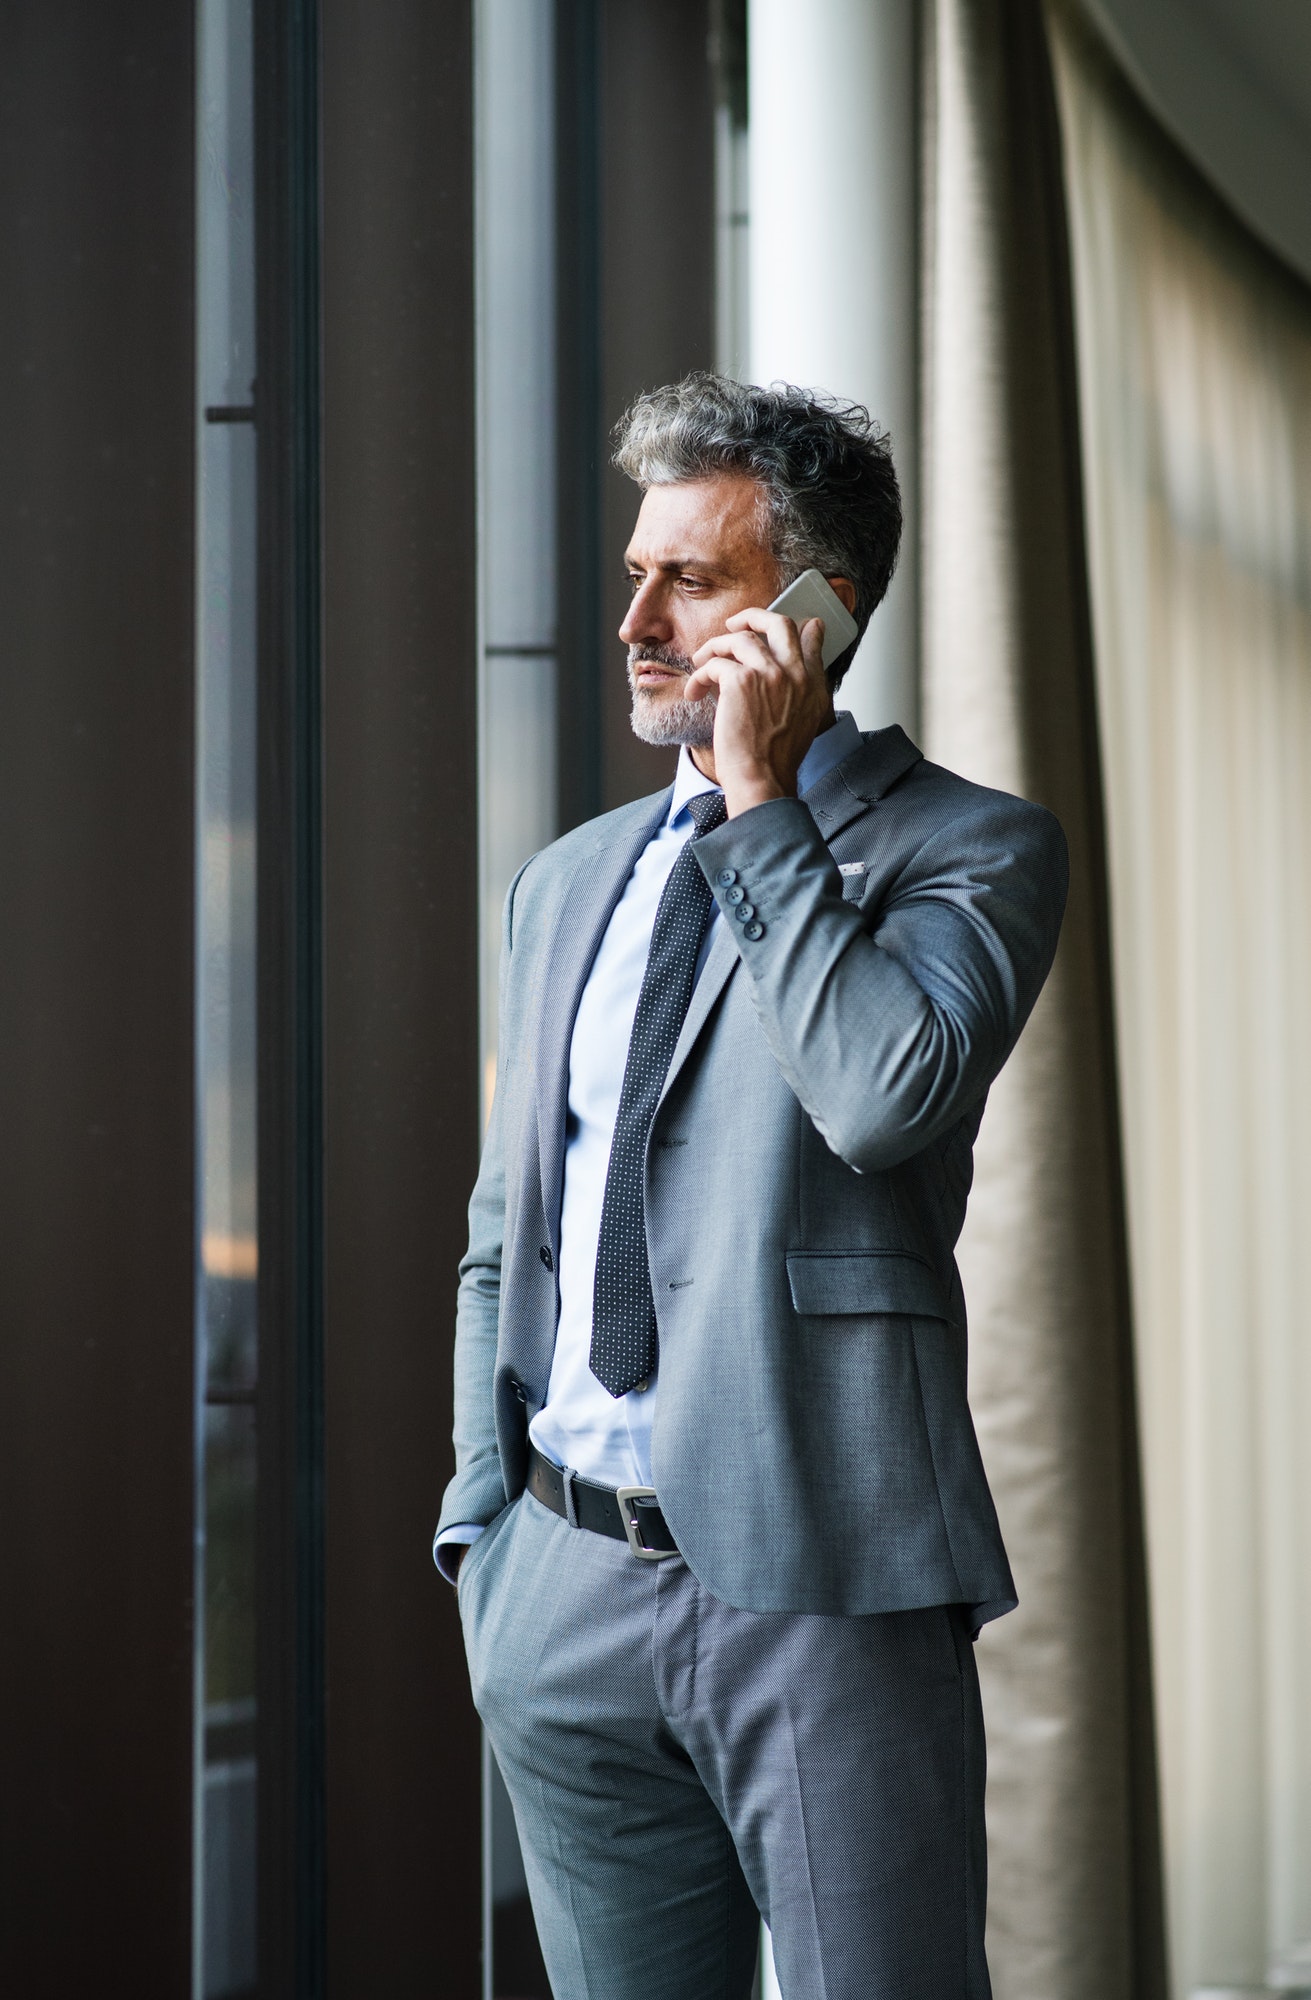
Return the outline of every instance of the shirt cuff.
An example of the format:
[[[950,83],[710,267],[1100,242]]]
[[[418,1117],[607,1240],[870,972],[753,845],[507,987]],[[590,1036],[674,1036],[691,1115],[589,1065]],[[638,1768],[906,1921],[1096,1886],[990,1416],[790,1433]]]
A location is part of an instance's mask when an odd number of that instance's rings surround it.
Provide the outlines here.
[[[440,1574],[453,1586],[457,1580],[458,1566],[453,1556],[444,1556],[444,1552],[458,1547],[471,1545],[484,1531],[485,1524],[473,1523],[456,1523],[444,1530],[435,1538],[433,1546],[433,1558]]]

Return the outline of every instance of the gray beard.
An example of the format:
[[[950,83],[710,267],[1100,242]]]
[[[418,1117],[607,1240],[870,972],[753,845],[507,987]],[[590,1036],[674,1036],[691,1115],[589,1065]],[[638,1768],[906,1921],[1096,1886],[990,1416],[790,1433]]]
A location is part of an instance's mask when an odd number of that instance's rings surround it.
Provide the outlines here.
[[[696,702],[659,700],[634,685],[634,663],[630,657],[628,672],[632,696],[631,725],[637,739],[654,747],[710,748],[713,744],[716,702],[713,695]],[[670,666],[674,661],[653,647],[644,657],[657,659]]]

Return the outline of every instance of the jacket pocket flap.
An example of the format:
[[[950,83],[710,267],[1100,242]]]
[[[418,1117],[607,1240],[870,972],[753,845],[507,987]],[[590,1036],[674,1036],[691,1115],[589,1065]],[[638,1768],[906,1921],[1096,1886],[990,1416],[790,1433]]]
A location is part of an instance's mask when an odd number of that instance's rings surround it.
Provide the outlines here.
[[[907,1252],[854,1251],[850,1252],[796,1252],[787,1254],[786,1262],[794,1309],[802,1315],[891,1313],[946,1320],[950,1318],[946,1294],[932,1268],[923,1260]]]

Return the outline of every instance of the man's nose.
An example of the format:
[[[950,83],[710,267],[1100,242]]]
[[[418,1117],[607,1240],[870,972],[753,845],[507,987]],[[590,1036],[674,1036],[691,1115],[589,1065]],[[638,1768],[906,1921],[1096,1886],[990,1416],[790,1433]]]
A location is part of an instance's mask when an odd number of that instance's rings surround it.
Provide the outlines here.
[[[660,579],[652,578],[639,587],[631,599],[627,613],[619,629],[619,637],[625,645],[646,643],[666,644],[672,636],[672,626],[666,607],[666,593],[660,588]]]

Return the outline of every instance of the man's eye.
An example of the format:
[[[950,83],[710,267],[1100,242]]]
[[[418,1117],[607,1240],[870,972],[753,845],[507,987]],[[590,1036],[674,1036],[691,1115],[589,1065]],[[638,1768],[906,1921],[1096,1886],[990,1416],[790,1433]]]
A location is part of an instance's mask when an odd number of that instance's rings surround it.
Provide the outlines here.
[[[705,580],[699,577],[687,575],[682,575],[679,580],[681,587],[685,589],[701,590],[706,587]]]
[[[635,594],[640,587],[644,579],[639,573],[629,572],[627,580],[630,588],[630,594]]]

